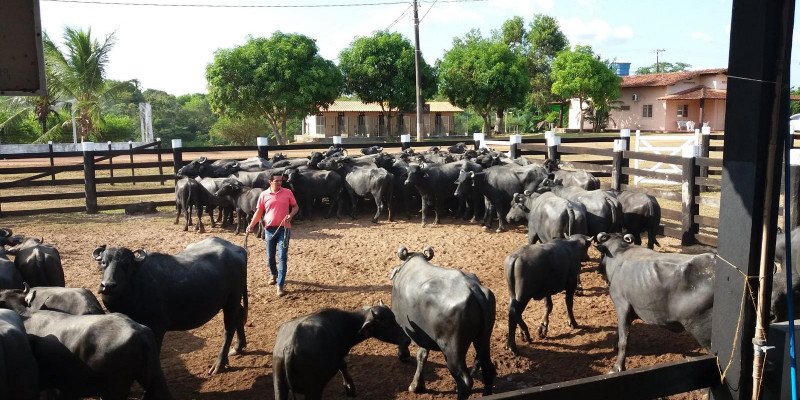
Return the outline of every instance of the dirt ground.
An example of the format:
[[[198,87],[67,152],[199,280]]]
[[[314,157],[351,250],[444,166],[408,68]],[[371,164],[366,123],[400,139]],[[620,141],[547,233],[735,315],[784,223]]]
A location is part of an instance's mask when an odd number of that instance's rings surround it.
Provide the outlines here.
[[[418,216],[393,222],[369,223],[368,210],[358,219],[327,220],[318,215],[312,221],[296,221],[291,237],[286,297],[278,298],[269,283],[263,242],[252,236],[248,237],[249,265],[248,285],[250,306],[246,353],[231,358],[229,369],[212,377],[206,374],[222,343],[222,313],[200,328],[191,331],[167,333],[162,350],[162,364],[170,388],[177,399],[273,399],[271,356],[278,325],[291,319],[329,307],[349,309],[391,301],[390,269],[401,263],[395,254],[401,245],[418,252],[426,245],[435,248],[434,263],[475,273],[495,294],[497,301],[491,353],[498,372],[493,391],[497,393],[607,373],[617,356],[612,347],[616,332],[616,315],[604,281],[596,270],[599,253],[593,248],[589,251],[592,260],[583,264],[582,274],[585,296],[575,298],[575,315],[581,329],[568,328],[563,295],[555,296],[548,337],[524,344],[517,338],[521,355],[515,356],[503,348],[506,341],[508,293],[503,271],[503,258],[527,240],[523,226],[503,233],[485,232],[476,224],[447,217],[441,225],[421,227]],[[186,245],[216,235],[244,247],[246,237],[206,224],[207,233],[182,232],[182,224],[174,225],[174,209],[164,206],[159,214],[131,217],[120,214],[74,214],[3,218],[0,226],[12,228],[15,234],[35,235],[57,246],[62,256],[67,285],[97,291],[101,274],[91,254],[96,246],[105,244],[172,254],[182,251]],[[394,346],[370,339],[354,347],[347,359],[360,399],[455,399],[455,385],[441,354],[432,351],[425,372],[428,391],[422,395],[407,392],[417,362],[399,362]],[[688,334],[675,334],[661,328],[634,323],[629,340],[627,365],[629,369],[677,360],[705,353]],[[542,302],[531,302],[523,316],[533,331],[538,324]],[[326,387],[325,398],[346,398],[338,375]],[[659,238],[664,251],[678,251],[674,238]],[[472,397],[478,397],[484,384],[476,378]],[[675,396],[675,398],[701,398],[700,392]],[[471,349],[467,359],[470,366],[475,355]]]

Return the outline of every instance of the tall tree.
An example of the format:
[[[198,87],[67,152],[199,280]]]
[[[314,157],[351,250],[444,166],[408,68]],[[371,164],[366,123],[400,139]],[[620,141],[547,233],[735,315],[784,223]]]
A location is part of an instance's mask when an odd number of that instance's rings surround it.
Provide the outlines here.
[[[503,112],[510,107],[518,107],[523,104],[530,85],[524,56],[512,52],[509,46],[499,41],[484,39],[478,30],[472,30],[463,38],[454,39],[453,48],[447,52],[438,64],[439,74],[441,82],[441,93],[456,105],[464,108],[471,107],[480,115],[484,122],[484,132],[491,132],[490,113],[493,109],[496,113],[495,132],[502,132]]]
[[[245,44],[231,49],[220,49],[215,53],[214,62],[207,67],[206,76],[209,86],[209,101],[215,111],[227,117],[250,118],[258,117],[265,118],[272,128],[275,139],[281,145],[289,143],[286,130],[288,120],[293,117],[301,118],[331,104],[339,94],[343,85],[341,73],[332,62],[319,56],[315,40],[301,34],[288,34],[277,31],[269,39],[249,37]]]
[[[348,94],[355,94],[365,103],[377,102],[387,117],[387,137],[391,136],[391,119],[393,111],[413,109],[416,103],[415,49],[409,40],[398,33],[391,33],[387,31],[376,31],[372,37],[361,37],[354,40],[349,47],[339,53],[339,65],[345,78],[346,85],[345,89]],[[436,92],[437,80],[434,69],[421,58],[422,99],[431,98]]]
[[[590,46],[576,46],[574,51],[562,51],[553,62],[553,72],[554,82],[552,88],[553,93],[564,98],[578,98],[580,110],[580,132],[583,132],[584,113],[583,108],[587,100],[591,99],[596,107],[602,107],[602,102],[609,102],[615,100],[619,97],[619,86],[621,79],[603,62],[595,55]]]
[[[680,72],[685,71],[691,68],[691,64],[680,62],[673,63],[667,62],[660,62],[645,67],[641,67],[636,70],[636,74],[641,75],[647,74],[662,73]]]
[[[90,29],[85,30],[66,27],[63,36],[64,52],[50,38],[46,33],[43,37],[43,41],[45,57],[51,72],[51,78],[48,82],[49,89],[57,96],[63,99],[74,99],[78,114],[76,118],[78,127],[77,131],[83,142],[91,135],[99,136],[98,127],[103,125],[101,102],[107,96],[111,96],[115,91],[120,90],[124,82],[117,85],[107,85],[105,77],[109,59],[108,55],[115,43],[114,33],[107,35],[102,43],[92,37]]]

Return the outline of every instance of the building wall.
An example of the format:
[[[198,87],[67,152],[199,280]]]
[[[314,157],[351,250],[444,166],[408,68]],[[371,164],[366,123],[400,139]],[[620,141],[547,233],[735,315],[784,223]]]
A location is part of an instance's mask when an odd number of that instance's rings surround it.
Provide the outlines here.
[[[383,123],[392,123],[392,135],[407,134],[416,135],[416,115],[405,114],[400,117],[397,113],[393,113],[390,122],[387,117]],[[387,128],[379,126],[379,112],[365,112],[363,135],[367,137],[384,136]],[[359,112],[344,112],[345,123],[343,137],[355,137],[359,132],[358,122]],[[326,137],[331,137],[339,134],[338,117],[338,112],[324,112],[320,114],[325,117],[325,126],[324,133]],[[454,112],[441,112],[442,119],[441,123],[443,135],[454,133]],[[318,129],[316,114],[305,117],[304,124],[304,134],[318,135],[323,133]],[[428,136],[434,134],[433,129],[435,125],[436,112],[423,114],[423,122],[425,131]],[[398,132],[398,118],[403,118],[402,132]]]
[[[621,105],[629,107],[627,110],[612,110],[611,117],[616,124],[616,128],[621,129],[625,128],[634,130],[638,129],[643,130],[665,130],[665,118],[667,110],[663,100],[657,99],[665,95],[665,87],[639,87],[635,88],[620,88],[620,97]],[[652,105],[652,117],[643,117],[643,105]],[[637,94],[637,101],[633,100],[633,94]]]

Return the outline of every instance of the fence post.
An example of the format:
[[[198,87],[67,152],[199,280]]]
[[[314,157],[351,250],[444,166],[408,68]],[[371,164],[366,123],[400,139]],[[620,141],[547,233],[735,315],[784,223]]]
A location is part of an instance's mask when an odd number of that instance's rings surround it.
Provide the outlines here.
[[[114,183],[113,178],[114,178],[113,169],[113,158],[114,157],[109,154],[109,168],[110,178],[109,182],[113,187]],[[108,152],[112,151],[112,143],[113,142],[109,141],[107,142]]]
[[[130,155],[129,155],[131,166],[131,181],[134,186],[135,184],[135,180],[134,178],[135,174],[134,161],[134,157],[133,146],[132,141],[129,141],[129,147]]]
[[[269,159],[268,148],[268,138],[266,137],[257,137],[257,147],[258,157],[265,159]]]
[[[631,133],[630,129],[620,129],[620,138],[624,143],[624,151],[631,150],[630,142]],[[629,174],[622,174],[620,169],[620,185],[625,185],[626,187],[629,183]],[[630,163],[630,159],[624,156],[624,152],[621,162],[621,168],[629,169]],[[637,130],[636,133],[640,135],[640,130]]]
[[[410,142],[410,134],[404,134],[406,135],[401,135],[401,149],[404,150],[405,150],[411,147]]]
[[[546,132],[547,159],[556,160],[556,161],[560,160],[560,155],[558,152],[558,147],[561,143],[561,137],[557,136],[553,134],[548,137]]]
[[[55,182],[55,173],[53,169],[54,169],[54,152],[53,143],[52,141],[48,141],[49,153],[51,172],[51,180]]]
[[[177,175],[179,170],[183,167],[182,154],[182,139],[172,139],[173,162],[174,166],[175,181],[177,182]]]
[[[332,137],[333,146],[338,149],[342,148],[342,137],[337,135]]]
[[[791,219],[790,224],[792,230],[800,224],[800,149],[790,149],[790,188],[791,194],[790,205]],[[786,203],[783,207],[787,207]]]
[[[706,126],[699,130],[702,132],[700,147],[701,145],[700,156],[708,159],[710,150],[710,134],[711,128]],[[699,176],[704,178],[708,178],[708,166],[701,166],[700,169]],[[700,193],[707,191],[707,185],[699,185],[699,189]],[[698,132],[698,129],[694,130]]]
[[[156,145],[158,149],[157,157],[159,165],[159,174],[162,178],[161,182],[161,186],[165,184],[165,180],[163,178],[163,166],[161,165],[162,161],[162,155],[160,150],[162,149],[162,143],[161,138],[157,138],[156,141]]]
[[[695,236],[699,230],[698,224],[694,223],[694,216],[699,215],[699,207],[696,201],[696,197],[699,193],[695,178],[699,172],[696,161],[696,157],[700,155],[700,146],[693,146],[684,148],[683,156],[682,181],[682,226],[681,245],[691,245],[697,242]]]
[[[510,145],[509,152],[509,158],[514,159],[519,158],[519,146],[521,143],[522,138],[521,135],[514,134],[509,136]]]
[[[622,178],[622,171],[624,156],[624,151],[628,149],[626,147],[627,143],[622,139],[615,139],[614,142],[613,149],[614,153],[612,167],[612,175],[611,177],[612,181],[611,185],[613,190],[621,190]]]
[[[483,141],[485,137],[484,133],[473,133],[474,150],[479,150]]]
[[[95,178],[95,167],[94,162],[95,154],[93,142],[82,142],[84,171],[86,213],[93,214],[98,212],[97,198]]]

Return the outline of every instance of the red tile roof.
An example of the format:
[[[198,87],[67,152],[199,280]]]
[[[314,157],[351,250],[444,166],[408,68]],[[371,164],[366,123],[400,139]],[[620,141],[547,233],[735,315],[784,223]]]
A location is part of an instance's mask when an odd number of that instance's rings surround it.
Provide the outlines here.
[[[622,77],[621,88],[632,87],[643,87],[666,86],[674,84],[687,79],[691,79],[697,76],[723,73],[727,75],[727,68],[719,68],[715,69],[710,69],[669,73],[651,74],[624,76]]]
[[[382,112],[379,102],[366,103],[356,100],[337,100],[326,109],[320,110],[327,112]],[[464,110],[455,106],[448,102],[440,102],[433,101],[424,103],[430,106],[430,112],[463,112]],[[397,112],[397,109],[392,110]]]
[[[692,88],[658,98],[658,100],[686,100],[709,99],[726,99],[726,90],[716,89],[712,89],[701,85],[699,85]]]

